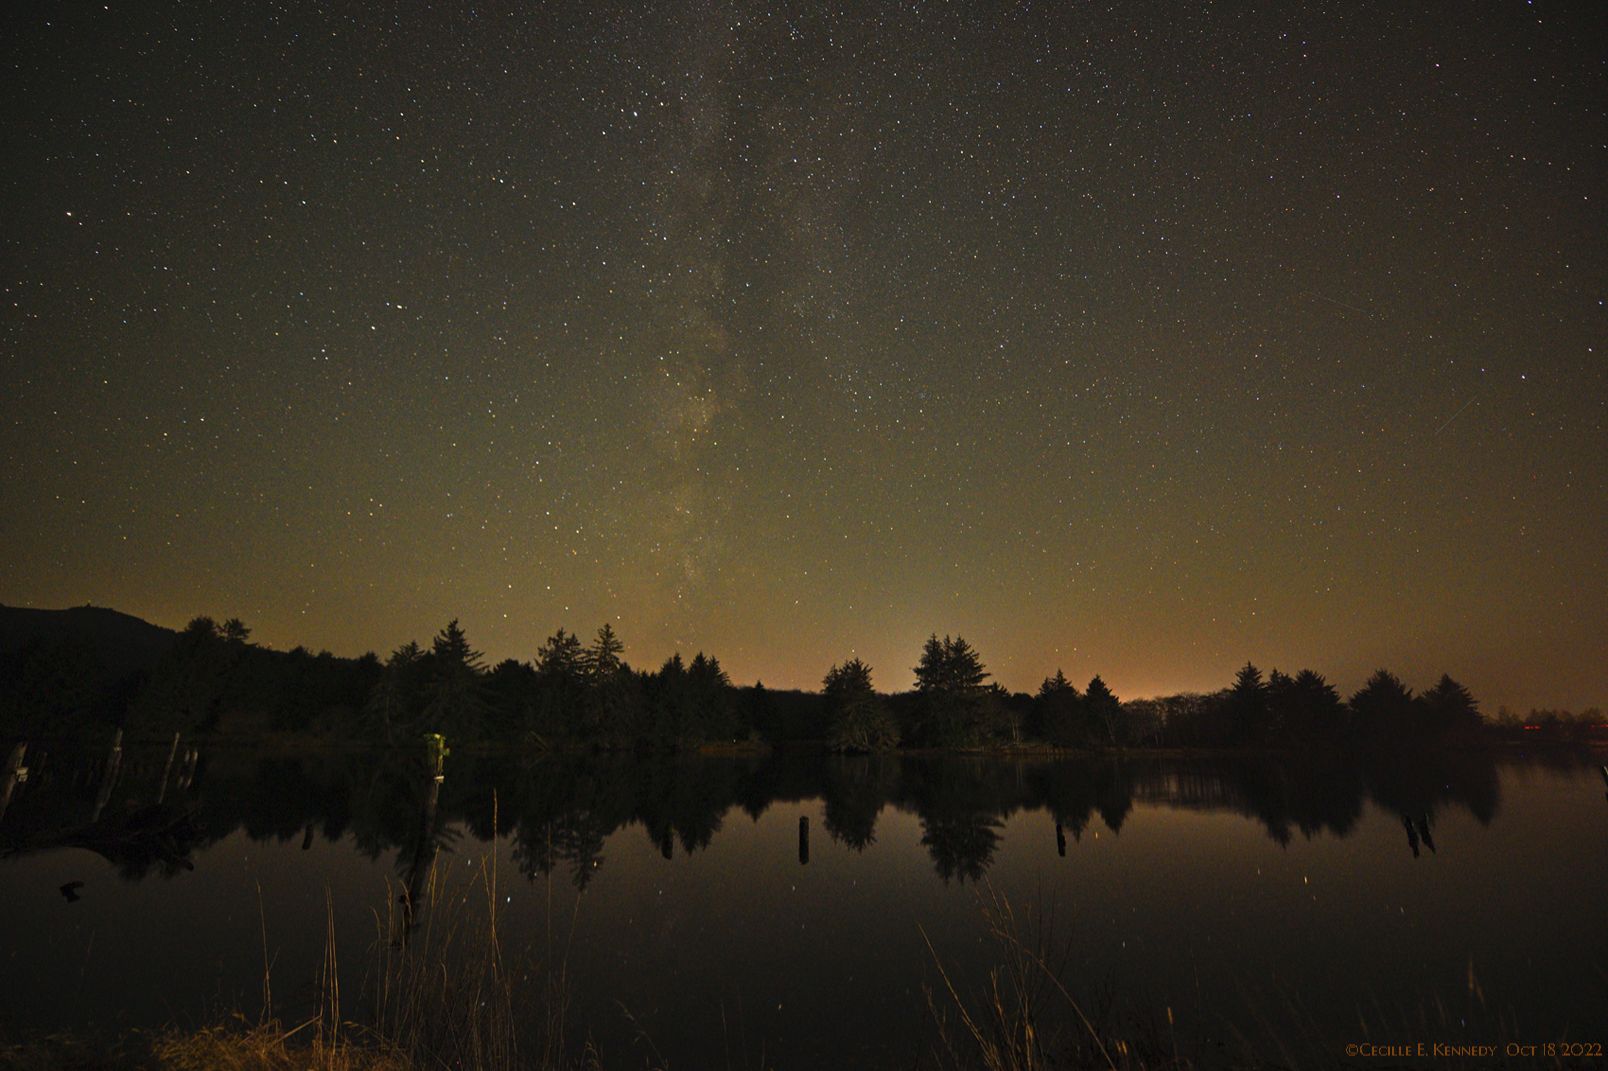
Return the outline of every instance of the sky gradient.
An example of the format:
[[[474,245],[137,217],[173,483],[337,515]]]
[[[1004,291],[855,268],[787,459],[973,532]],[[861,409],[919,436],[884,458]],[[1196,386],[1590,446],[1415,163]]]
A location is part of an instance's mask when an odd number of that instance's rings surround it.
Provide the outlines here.
[[[634,665],[706,649],[739,681],[814,688],[834,660],[866,658],[880,688],[905,688],[927,633],[963,633],[1006,687],[1029,690],[1058,667],[1080,682],[1099,672],[1122,697],[1220,687],[1240,664],[1319,669],[1347,693],[1381,665],[1422,689],[1447,670],[1495,708],[1608,703],[1608,243],[1602,177],[1608,173],[1608,7],[1489,3],[1451,17],[1358,3],[1186,9],[1172,4],[551,5],[508,12],[453,4],[24,4],[2,17],[0,499],[0,602],[38,606],[105,604],[175,627],[197,613],[243,617],[263,643],[382,654],[457,617],[487,656],[529,658],[552,630],[614,624]]]

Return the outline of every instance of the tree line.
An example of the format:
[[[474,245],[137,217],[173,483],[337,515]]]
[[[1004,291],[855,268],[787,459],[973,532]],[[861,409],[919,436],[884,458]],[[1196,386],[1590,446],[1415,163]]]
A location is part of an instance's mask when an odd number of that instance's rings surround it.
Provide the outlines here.
[[[918,654],[913,690],[891,694],[876,689],[872,667],[857,657],[830,666],[817,693],[736,686],[713,654],[671,655],[656,669],[636,669],[624,659],[624,643],[608,623],[587,639],[559,627],[528,660],[507,659],[490,666],[453,619],[426,645],[409,641],[384,658],[274,651],[250,642],[250,629],[237,618],[196,617],[147,673],[94,692],[93,676],[60,649],[28,650],[9,658],[0,724],[14,732],[62,731],[76,724],[108,722],[153,735],[182,732],[315,734],[402,744],[436,732],[453,741],[491,741],[534,748],[581,747],[603,750],[681,750],[699,746],[813,741],[839,752],[876,752],[902,748],[988,748],[1043,745],[1065,748],[1320,746],[1406,739],[1467,740],[1482,732],[1479,704],[1465,687],[1446,675],[1421,695],[1384,669],[1348,698],[1314,670],[1267,673],[1248,663],[1218,692],[1122,701],[1097,674],[1080,688],[1059,669],[1032,694],[1008,691],[992,679],[979,652],[964,637],[931,635]]]

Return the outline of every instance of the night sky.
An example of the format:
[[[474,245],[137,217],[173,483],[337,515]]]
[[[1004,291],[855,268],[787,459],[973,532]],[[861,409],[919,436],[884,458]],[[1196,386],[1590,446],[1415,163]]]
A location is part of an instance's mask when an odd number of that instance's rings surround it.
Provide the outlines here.
[[[458,617],[488,658],[527,657],[560,624],[584,635],[611,620],[635,665],[655,666],[674,649],[714,652],[738,682],[815,687],[830,663],[858,654],[883,688],[905,688],[927,633],[963,633],[1006,687],[1028,690],[1059,666],[1080,683],[1098,671],[1124,697],[1226,685],[1239,664],[1319,669],[1347,693],[1383,664],[1420,689],[1448,670],[1494,708],[1608,702],[1608,190],[1608,6],[1494,3],[1411,12],[1398,5],[771,4],[523,5],[513,13],[461,4],[13,4],[0,19],[0,284],[1,602],[37,606],[108,605],[175,627],[198,613],[243,617],[262,643],[383,654]]]

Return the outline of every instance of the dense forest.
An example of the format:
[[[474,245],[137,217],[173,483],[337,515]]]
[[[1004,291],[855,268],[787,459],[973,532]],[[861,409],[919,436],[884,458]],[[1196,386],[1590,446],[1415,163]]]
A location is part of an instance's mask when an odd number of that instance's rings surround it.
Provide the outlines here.
[[[448,623],[427,646],[410,641],[382,660],[371,653],[354,660],[298,648],[284,653],[252,643],[244,622],[197,617],[176,634],[110,611],[83,608],[70,626],[15,615],[48,612],[7,610],[0,644],[0,733],[18,736],[72,736],[117,727],[136,737],[165,737],[175,732],[251,738],[278,735],[402,744],[436,732],[451,740],[527,748],[649,751],[809,742],[840,752],[874,752],[900,748],[1197,748],[1366,746],[1379,741],[1469,743],[1518,724],[1488,724],[1471,692],[1447,675],[1420,694],[1383,669],[1347,698],[1315,670],[1266,673],[1249,663],[1219,692],[1123,701],[1096,675],[1081,689],[1058,670],[1033,693],[1012,693],[991,680],[980,653],[963,638],[932,635],[917,655],[914,690],[889,695],[875,688],[872,668],[856,658],[829,667],[817,693],[734,685],[715,656],[674,654],[656,669],[637,669],[623,660],[624,643],[606,623],[588,641],[561,628],[541,644],[530,661],[510,659],[488,666],[456,620]],[[1583,738],[1601,732],[1601,715],[1590,710],[1580,717],[1536,712],[1523,728],[1553,738]]]

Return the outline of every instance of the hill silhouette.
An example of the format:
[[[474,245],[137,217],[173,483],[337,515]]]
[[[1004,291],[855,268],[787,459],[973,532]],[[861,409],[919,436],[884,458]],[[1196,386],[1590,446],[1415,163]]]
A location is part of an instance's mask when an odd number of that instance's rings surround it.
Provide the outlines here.
[[[112,609],[90,605],[59,610],[0,606],[0,656],[15,657],[31,644],[68,645],[89,654],[103,670],[106,679],[117,679],[136,672],[149,672],[172,646],[177,632]]]

